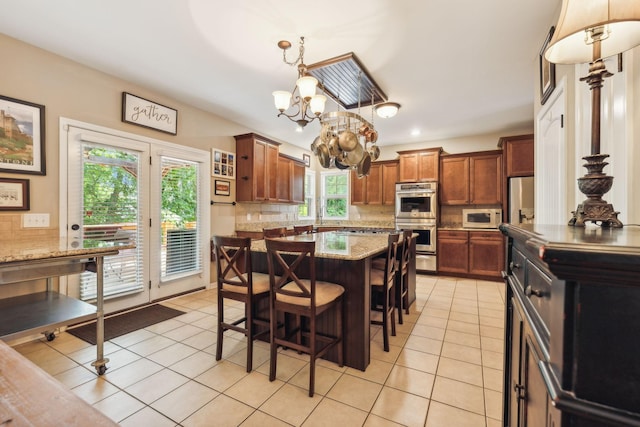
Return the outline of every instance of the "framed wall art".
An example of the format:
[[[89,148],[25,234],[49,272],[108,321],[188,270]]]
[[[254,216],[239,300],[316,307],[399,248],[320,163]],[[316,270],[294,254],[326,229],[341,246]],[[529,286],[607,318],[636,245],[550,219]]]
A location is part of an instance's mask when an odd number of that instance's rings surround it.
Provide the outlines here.
[[[216,179],[214,183],[214,194],[216,195],[229,196],[230,194],[230,181],[222,180],[218,180]]]
[[[144,127],[175,135],[177,134],[177,110],[165,106],[134,95],[123,91],[122,96],[122,121]]]
[[[0,211],[19,210],[30,210],[30,199],[29,180],[25,179],[20,179],[0,178]]]
[[[227,178],[231,179],[235,179],[236,174],[235,153],[228,152],[216,149],[212,149],[212,165],[211,170],[212,176]]]
[[[310,155],[308,154],[303,154],[303,161],[306,167],[310,167]]]
[[[32,174],[46,175],[45,160],[45,107],[40,105],[0,95],[0,172]]]
[[[539,54],[540,91],[541,104],[545,103],[555,88],[555,64],[548,62],[544,56],[544,54],[554,33],[555,27],[552,26],[550,29]]]

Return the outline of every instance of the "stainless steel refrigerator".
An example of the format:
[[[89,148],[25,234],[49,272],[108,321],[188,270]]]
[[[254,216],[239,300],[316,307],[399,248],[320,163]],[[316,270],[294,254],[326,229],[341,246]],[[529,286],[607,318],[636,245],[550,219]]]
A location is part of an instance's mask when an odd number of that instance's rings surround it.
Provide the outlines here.
[[[518,177],[509,179],[508,222],[515,224],[530,224],[534,222],[534,177]]]

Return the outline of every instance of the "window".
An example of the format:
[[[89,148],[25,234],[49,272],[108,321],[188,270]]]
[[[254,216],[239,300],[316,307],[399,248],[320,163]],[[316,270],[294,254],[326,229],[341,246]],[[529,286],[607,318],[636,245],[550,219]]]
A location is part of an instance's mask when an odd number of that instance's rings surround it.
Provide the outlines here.
[[[310,170],[306,170],[305,174],[304,183],[304,190],[305,200],[304,204],[298,205],[298,219],[305,219],[315,220],[315,214],[316,210],[315,203],[315,172]]]
[[[321,219],[340,220],[348,219],[349,183],[349,172],[339,171],[331,171],[327,172],[321,172]]]

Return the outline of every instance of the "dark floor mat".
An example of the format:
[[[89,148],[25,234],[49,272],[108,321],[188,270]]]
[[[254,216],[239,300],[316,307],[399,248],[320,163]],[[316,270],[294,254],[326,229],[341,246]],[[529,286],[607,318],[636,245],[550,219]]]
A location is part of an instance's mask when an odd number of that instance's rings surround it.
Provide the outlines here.
[[[183,311],[178,310],[158,304],[154,304],[143,308],[105,318],[104,323],[104,340],[106,341],[165,320],[184,314]],[[68,329],[65,331],[85,341],[95,345],[96,343],[96,321],[85,325]]]

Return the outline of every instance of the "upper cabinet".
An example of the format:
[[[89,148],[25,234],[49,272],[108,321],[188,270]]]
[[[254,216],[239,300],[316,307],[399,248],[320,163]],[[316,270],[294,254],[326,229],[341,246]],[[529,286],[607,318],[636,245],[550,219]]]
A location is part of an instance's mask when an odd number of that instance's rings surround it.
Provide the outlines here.
[[[499,138],[498,146],[503,148],[506,166],[506,176],[511,177],[534,176],[534,134],[524,135],[505,137]]]
[[[440,181],[440,201],[442,205],[461,205],[502,204],[502,151],[498,150],[443,156],[440,162],[441,166]]]
[[[377,205],[395,205],[395,184],[397,180],[398,161],[388,161],[372,162],[369,175],[365,177],[358,178],[355,171],[351,171],[351,205],[362,205],[366,204]]]
[[[427,149],[404,151],[398,151],[399,157],[399,163],[398,182],[409,182],[432,181],[437,181],[439,176],[439,165],[440,155],[442,151],[441,147]]]
[[[279,153],[279,143],[268,139],[256,134],[251,133],[243,135],[236,136],[236,158],[237,162],[236,171],[236,200],[240,202],[259,202],[301,203],[304,199],[304,163],[300,160],[283,155]]]

